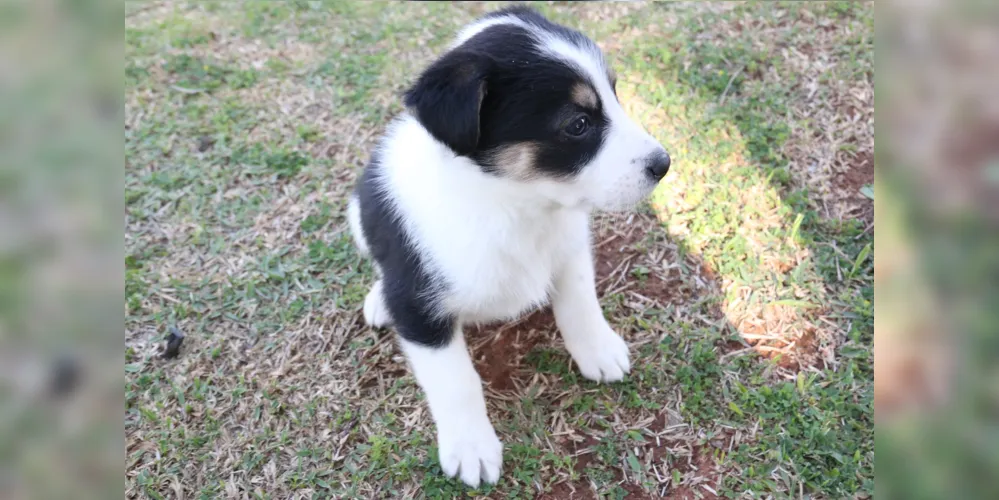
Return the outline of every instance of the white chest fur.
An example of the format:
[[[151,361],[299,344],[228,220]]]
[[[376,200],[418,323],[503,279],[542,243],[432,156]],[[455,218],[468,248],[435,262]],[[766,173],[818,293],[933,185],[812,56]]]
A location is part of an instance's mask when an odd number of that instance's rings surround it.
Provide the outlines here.
[[[483,322],[513,318],[547,301],[553,278],[568,255],[588,245],[588,213],[581,209],[563,208],[540,197],[522,184],[484,174],[467,159],[456,157],[427,136],[415,122],[404,119],[394,124],[391,133],[396,138],[383,153],[383,185],[396,207],[406,232],[432,273],[442,278],[445,292],[440,303],[449,313],[456,314],[462,322]]]
[[[470,231],[463,237],[454,240],[454,245],[468,250],[450,260],[441,261],[441,266],[451,285],[445,302],[449,310],[455,312],[463,322],[484,322],[514,318],[547,302],[554,275],[572,250],[586,242],[586,213],[565,210],[551,210],[546,213],[537,213],[530,216],[494,218],[491,224],[478,231]]]

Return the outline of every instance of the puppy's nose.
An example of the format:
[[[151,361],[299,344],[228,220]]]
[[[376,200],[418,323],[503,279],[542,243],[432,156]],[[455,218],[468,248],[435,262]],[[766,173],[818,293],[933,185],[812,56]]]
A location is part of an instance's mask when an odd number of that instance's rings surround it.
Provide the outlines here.
[[[660,153],[653,155],[647,159],[645,170],[648,176],[657,182],[665,176],[669,169],[671,161],[669,155],[664,151]]]

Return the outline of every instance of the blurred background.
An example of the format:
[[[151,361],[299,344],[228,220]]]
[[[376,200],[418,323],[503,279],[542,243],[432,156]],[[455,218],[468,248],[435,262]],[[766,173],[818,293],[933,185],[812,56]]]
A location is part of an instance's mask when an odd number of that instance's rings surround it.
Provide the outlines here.
[[[876,93],[875,212],[881,235],[875,250],[875,381],[877,492],[884,498],[999,498],[999,166],[999,11],[993,2],[895,1],[879,2],[876,15]],[[122,421],[124,288],[122,43],[124,6],[117,2],[11,1],[0,2],[0,498],[103,498],[117,494],[124,452]]]
[[[999,493],[999,233],[999,88],[999,10],[993,2],[894,2],[879,3],[876,27],[877,99],[876,214],[880,227],[875,256],[875,368],[876,441],[878,493],[891,498],[995,498]]]
[[[122,68],[123,6],[117,2],[35,2],[14,0],[0,2],[0,499],[117,497],[124,446],[121,410],[124,401],[122,376],[123,268],[123,225]]]

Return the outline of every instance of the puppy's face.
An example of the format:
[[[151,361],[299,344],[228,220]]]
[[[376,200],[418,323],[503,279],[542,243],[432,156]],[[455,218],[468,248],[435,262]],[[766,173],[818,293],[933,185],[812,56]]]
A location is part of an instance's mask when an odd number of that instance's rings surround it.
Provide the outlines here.
[[[429,67],[406,95],[406,103],[423,125],[435,138],[461,156],[468,157],[487,173],[517,181],[540,195],[567,206],[589,206],[606,209],[629,207],[648,195],[668,170],[670,159],[664,148],[624,113],[615,93],[616,78],[595,43],[579,33],[550,22],[527,8],[513,8],[494,13],[464,29],[451,50]]]

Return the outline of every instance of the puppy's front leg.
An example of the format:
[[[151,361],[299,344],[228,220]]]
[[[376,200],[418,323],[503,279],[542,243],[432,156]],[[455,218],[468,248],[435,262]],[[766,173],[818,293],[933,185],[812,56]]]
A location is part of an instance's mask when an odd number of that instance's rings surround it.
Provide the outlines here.
[[[444,347],[433,347],[406,340],[406,335],[400,336],[400,343],[412,367],[415,377],[426,395],[431,413],[437,428],[439,457],[442,469],[450,478],[458,474],[463,482],[477,488],[481,479],[494,484],[499,478],[502,460],[502,446],[488,418],[481,380],[473,366],[460,328],[456,326],[449,342]]]
[[[621,380],[631,370],[627,346],[621,337],[613,331],[604,317],[596,294],[593,264],[589,244],[581,246],[568,258],[560,272],[556,275],[552,306],[557,325],[562,334],[566,347],[583,376],[591,380],[608,382]]]

